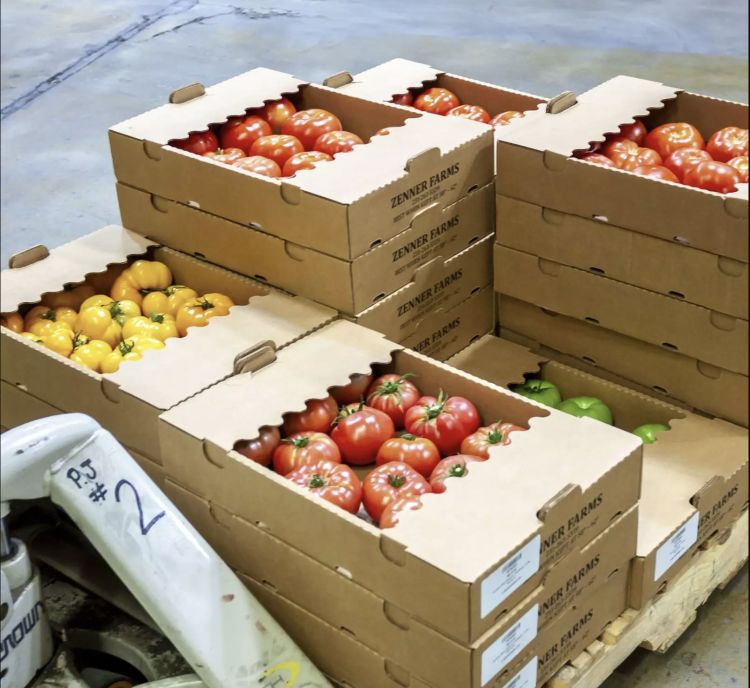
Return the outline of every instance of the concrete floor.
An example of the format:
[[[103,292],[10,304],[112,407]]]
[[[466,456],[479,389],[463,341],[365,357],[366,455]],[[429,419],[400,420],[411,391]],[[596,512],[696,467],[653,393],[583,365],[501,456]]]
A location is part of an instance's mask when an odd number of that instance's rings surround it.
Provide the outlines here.
[[[615,74],[642,76],[710,95],[747,102],[748,64],[747,3],[742,0],[663,0],[659,2],[524,0],[431,3],[424,0],[286,0],[270,6],[215,0],[90,0],[59,2],[48,0],[2,1],[2,170],[2,263],[14,252],[39,242],[54,247],[118,219],[106,132],[109,125],[163,103],[172,89],[197,80],[208,85],[260,64],[316,81],[343,69],[355,72],[396,56],[419,60],[453,72],[547,96],[569,89],[582,91]],[[605,688],[680,686],[702,688],[747,686],[747,569],[735,586],[712,599],[700,619],[668,655],[635,657],[623,671],[608,681]]]

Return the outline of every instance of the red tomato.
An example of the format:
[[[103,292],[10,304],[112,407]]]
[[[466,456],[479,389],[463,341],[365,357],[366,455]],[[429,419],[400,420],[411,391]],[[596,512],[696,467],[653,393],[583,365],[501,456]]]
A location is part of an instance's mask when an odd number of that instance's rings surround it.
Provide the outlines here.
[[[367,404],[388,414],[391,418],[396,428],[404,428],[405,412],[416,403],[421,394],[415,385],[407,379],[410,375],[387,374],[378,378],[370,387],[367,392]]]
[[[431,492],[430,486],[426,479],[407,464],[399,462],[393,462],[380,466],[369,473],[363,482],[363,505],[368,514],[377,522],[379,522],[385,508],[399,497],[414,496]]]
[[[220,145],[214,133],[209,130],[199,132],[191,132],[187,139],[171,140],[168,144],[174,147],[200,155],[217,150]]]
[[[419,495],[410,496],[400,497],[391,502],[384,510],[379,522],[380,529],[385,529],[394,527],[400,522],[400,514],[407,511],[419,510],[423,506]]]
[[[491,119],[489,123],[494,127],[505,126],[511,123],[511,120],[526,117],[523,112],[511,110],[498,114]]]
[[[409,465],[424,477],[428,479],[433,470],[440,460],[440,454],[435,444],[427,438],[422,438],[406,433],[398,437],[389,438],[380,448],[376,457],[377,466],[392,462],[403,462]]]
[[[735,157],[729,160],[727,164],[735,169],[739,173],[741,182],[748,183],[748,155]]]
[[[489,124],[491,119],[489,114],[485,109],[480,106],[474,105],[464,104],[453,108],[448,111],[447,115],[460,117],[484,123]]]
[[[635,142],[623,136],[616,135],[608,138],[601,146],[599,150],[600,153],[611,159],[613,154],[618,153],[635,150],[639,147]]]
[[[218,149],[215,151],[210,151],[203,154],[204,157],[208,157],[218,162],[227,164],[231,164],[240,159],[245,157],[245,153],[242,149],[236,148],[227,148],[225,149]]]
[[[338,463],[342,462],[341,454],[335,442],[327,434],[311,431],[307,431],[294,434],[282,441],[273,453],[273,465],[276,472],[284,476],[302,466],[322,460]]]
[[[283,134],[294,136],[301,142],[305,150],[313,150],[315,142],[322,134],[332,131],[342,131],[341,121],[334,114],[322,109],[308,109],[299,111],[288,118],[281,129]]]
[[[615,167],[614,162],[609,158],[602,154],[594,152],[587,152],[577,156],[579,159],[584,160],[588,162],[607,167]]]
[[[409,433],[430,439],[434,442],[443,456],[457,453],[464,438],[476,431],[480,424],[479,414],[475,406],[468,400],[461,397],[450,397],[445,399],[442,390],[438,398],[426,396],[422,397],[406,412],[405,421],[406,428]]]
[[[347,466],[331,461],[319,460],[312,463],[302,465],[286,475],[287,479],[307,489],[314,494],[323,499],[353,514],[357,513],[361,505],[362,495],[362,484],[356,474]]]
[[[344,461],[352,465],[367,465],[375,462],[378,451],[384,442],[392,437],[395,431],[394,425],[389,416],[381,411],[358,403],[348,405],[342,408],[337,419],[335,426],[331,432],[331,437],[339,447]]]
[[[353,133],[345,131],[333,131],[322,134],[315,142],[314,150],[333,156],[339,153],[351,151],[355,145],[360,145],[364,143],[360,137]]]
[[[350,383],[346,385],[332,387],[329,391],[332,397],[341,405],[353,404],[364,400],[367,394],[367,390],[372,382],[372,375],[358,374],[350,375]]]
[[[247,116],[231,117],[222,125],[220,132],[221,144],[222,148],[239,148],[244,151],[247,156],[251,155],[250,150],[254,141],[261,137],[272,134],[270,125],[261,117],[254,115]]]
[[[722,162],[727,162],[736,157],[748,155],[748,129],[731,126],[716,131],[710,138],[705,148],[715,160]]]
[[[271,462],[273,454],[280,442],[280,434],[278,429],[274,427],[266,426],[261,428],[259,436],[251,440],[240,440],[234,444],[235,451],[252,460],[264,466],[268,466]]]
[[[619,129],[619,136],[632,140],[640,146],[642,146],[647,136],[647,130],[644,124],[641,121],[637,120],[632,123],[621,125]]]
[[[281,168],[289,158],[298,153],[304,152],[304,148],[301,142],[293,136],[283,135],[271,135],[258,138],[252,145],[250,155],[262,156],[272,160]]]
[[[260,175],[276,178],[281,177],[281,169],[276,162],[262,156],[253,155],[248,157],[241,158],[233,163],[232,166],[249,172],[253,172]]]
[[[443,493],[447,490],[446,480],[453,478],[463,478],[467,476],[469,472],[468,464],[479,461],[478,457],[460,454],[445,458],[441,461],[432,472],[429,481],[433,492],[439,494]]]
[[[661,165],[662,159],[658,153],[650,148],[640,147],[632,140],[618,138],[606,144],[603,149],[604,154],[611,159],[616,167],[626,170],[631,170],[636,167],[648,165]]]
[[[736,186],[741,180],[740,173],[734,168],[725,163],[714,161],[704,161],[695,166],[686,173],[683,182],[686,186],[697,187],[706,190],[724,194],[736,191]]]
[[[668,157],[664,161],[664,166],[671,170],[678,179],[682,180],[687,171],[701,162],[712,159],[710,154],[706,150],[694,148],[682,148],[675,151]]]
[[[335,400],[330,396],[320,400],[311,400],[307,402],[305,411],[285,414],[283,429],[283,433],[287,436],[304,431],[313,431],[325,433],[329,433],[332,425],[338,414],[338,407]]]
[[[510,435],[512,432],[525,430],[525,428],[509,423],[498,422],[488,426],[479,428],[476,432],[466,437],[462,442],[460,448],[461,454],[472,456],[486,461],[489,457],[489,449],[496,445],[505,446],[511,443]]]
[[[288,158],[283,167],[283,176],[288,177],[292,176],[301,170],[314,169],[318,163],[334,160],[331,156],[317,151],[305,151],[295,154]]]
[[[452,109],[460,105],[461,103],[458,97],[448,89],[436,87],[426,90],[417,96],[413,103],[413,107],[419,110],[439,115],[445,115]]]
[[[284,124],[290,116],[297,112],[296,108],[292,102],[286,98],[281,99],[267,103],[263,107],[259,109],[257,114],[269,123],[273,134],[279,134]]]
[[[414,101],[413,95],[409,92],[402,94],[393,96],[392,102],[404,106],[412,106]]]
[[[679,179],[669,168],[659,165],[643,165],[634,168],[630,171],[641,176],[673,182],[680,183]]]
[[[664,159],[680,148],[705,148],[705,142],[699,131],[692,125],[682,122],[660,125],[648,133],[646,139],[646,146],[656,151]]]

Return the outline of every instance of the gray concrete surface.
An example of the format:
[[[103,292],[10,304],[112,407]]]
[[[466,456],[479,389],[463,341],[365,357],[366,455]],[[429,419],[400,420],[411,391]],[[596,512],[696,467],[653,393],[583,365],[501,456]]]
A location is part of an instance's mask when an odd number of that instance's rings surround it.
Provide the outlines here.
[[[641,76],[719,97],[747,101],[747,3],[742,0],[663,0],[659,2],[522,0],[432,3],[427,1],[365,0],[287,0],[270,5],[212,0],[88,0],[61,2],[46,0],[2,0],[2,74],[0,96],[2,115],[2,262],[18,250],[39,242],[53,247],[118,219],[106,132],[109,125],[160,104],[174,88],[195,81],[210,84],[260,64],[316,81],[343,69],[357,71],[397,56],[419,60],[457,73],[548,96],[567,89],[583,90],[618,73]],[[667,655],[638,655],[606,683],[606,688],[722,688],[747,686],[747,568],[735,586],[712,599],[688,633]]]

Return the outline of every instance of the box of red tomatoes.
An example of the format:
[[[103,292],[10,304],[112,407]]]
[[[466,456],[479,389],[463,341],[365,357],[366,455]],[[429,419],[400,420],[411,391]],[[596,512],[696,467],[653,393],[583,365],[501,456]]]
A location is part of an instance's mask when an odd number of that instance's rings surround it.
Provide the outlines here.
[[[407,229],[416,214],[434,204],[442,208],[455,204],[471,191],[492,183],[494,150],[491,132],[466,121],[448,121],[389,104],[377,103],[304,82],[280,72],[259,68],[207,88],[197,84],[172,93],[169,103],[111,127],[109,135],[116,180],[159,197],[182,203],[284,240],[350,261]]]
[[[576,547],[582,547],[637,502],[640,490],[641,448],[640,439],[610,426],[550,410],[387,340],[378,333],[343,320],[324,327],[274,355],[270,349],[248,362],[252,374],[230,377],[162,415],[160,422],[161,453],[169,476],[186,489],[250,523],[260,524],[276,537],[327,566],[340,569],[361,586],[390,601],[456,641],[470,644],[540,583],[548,569]]]
[[[618,76],[578,96],[569,92],[551,100],[546,109],[526,113],[498,142],[497,194],[678,243],[747,263],[748,173],[748,114],[747,105],[694,94],[644,79]]]
[[[693,413],[640,393],[567,365],[565,355],[527,339],[525,346],[488,334],[449,360],[452,365],[500,386],[510,388],[533,400],[583,416],[587,415],[635,434],[644,441],[643,462],[643,479],[639,509],[638,541],[631,584],[630,605],[638,610],[661,590],[689,563],[691,554],[707,539],[731,525],[748,503],[748,431],[731,423]],[[521,341],[524,337],[503,334]]]

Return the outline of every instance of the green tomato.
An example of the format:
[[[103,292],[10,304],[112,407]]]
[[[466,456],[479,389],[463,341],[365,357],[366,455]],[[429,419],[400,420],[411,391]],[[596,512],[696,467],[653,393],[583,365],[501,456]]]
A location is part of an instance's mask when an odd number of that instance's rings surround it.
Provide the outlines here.
[[[613,415],[609,407],[600,400],[594,397],[582,396],[569,398],[557,405],[557,409],[577,417],[589,417],[600,421],[613,426]]]
[[[531,379],[520,385],[515,385],[510,388],[517,393],[538,403],[553,407],[556,407],[562,400],[559,390],[554,384],[545,380],[537,379]]]
[[[631,432],[641,438],[644,444],[653,444],[657,439],[656,434],[660,432],[668,431],[671,429],[668,425],[660,423],[654,423],[650,424],[645,424],[638,427]]]

